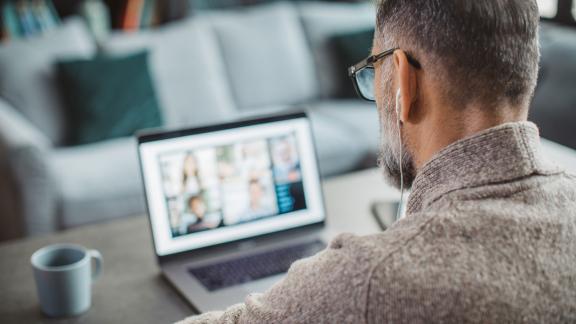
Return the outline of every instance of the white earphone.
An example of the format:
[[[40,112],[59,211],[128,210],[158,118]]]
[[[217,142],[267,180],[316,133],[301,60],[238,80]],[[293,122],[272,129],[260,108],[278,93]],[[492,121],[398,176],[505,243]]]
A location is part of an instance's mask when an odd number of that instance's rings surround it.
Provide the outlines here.
[[[400,106],[401,92],[400,87],[397,91],[396,96],[396,104],[395,108],[397,116],[397,117],[400,121],[400,113],[401,109]]]
[[[396,94],[396,102],[395,109],[397,117],[398,134],[399,142],[399,157],[400,179],[400,190],[401,194],[400,196],[400,200],[397,211],[397,219],[400,219],[402,215],[403,197],[403,186],[404,188],[403,174],[402,147],[403,147],[402,143],[401,128],[402,121],[401,120],[401,105],[400,101],[401,97],[401,91],[399,87]]]

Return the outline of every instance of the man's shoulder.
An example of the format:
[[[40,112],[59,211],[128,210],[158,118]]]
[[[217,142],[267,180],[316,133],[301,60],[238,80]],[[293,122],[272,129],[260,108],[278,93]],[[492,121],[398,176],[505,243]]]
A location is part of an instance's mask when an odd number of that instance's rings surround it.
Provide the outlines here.
[[[494,321],[522,318],[520,313],[497,312],[493,307],[505,305],[511,300],[518,301],[512,306],[522,308],[522,304],[533,306],[553,304],[546,296],[533,296],[521,302],[518,296],[525,296],[536,282],[543,287],[550,286],[550,277],[562,273],[566,276],[574,276],[571,266],[576,262],[576,249],[572,243],[576,238],[573,230],[576,226],[576,194],[575,177],[559,173],[555,178],[534,178],[528,181],[540,181],[540,186],[518,182],[519,187],[509,191],[509,195],[485,196],[485,192],[493,193],[496,189],[468,191],[465,198],[461,195],[454,195],[436,203],[425,212],[411,214],[399,221],[385,233],[371,239],[382,242],[394,242],[394,249],[381,257],[370,276],[369,301],[367,314],[377,322],[400,322],[401,318],[410,318],[412,322],[442,321],[443,316],[438,310],[450,311],[456,309],[460,312],[447,317],[464,315],[467,319],[487,313],[478,313],[479,307],[493,308]],[[551,287],[559,294],[567,293],[567,288]]]
[[[374,234],[361,236],[349,233],[340,234],[331,241],[328,248],[332,250],[337,249],[343,254],[347,255],[347,259],[352,262],[357,262],[359,258],[369,259],[368,263],[374,266],[380,264],[382,260],[396,253],[402,253],[404,249],[410,246],[411,242],[420,240],[422,236],[426,236],[430,225],[435,222],[435,217],[440,217],[441,215],[437,213],[420,213],[398,221],[386,231]]]
[[[371,276],[380,265],[384,264],[384,260],[394,255],[405,253],[412,245],[414,240],[419,245],[423,244],[422,239],[428,229],[427,223],[433,220],[434,215],[428,214],[401,220],[384,232],[364,236],[348,233],[342,233],[332,239],[325,250],[312,257],[295,262],[289,271],[295,276],[306,276],[312,269],[312,273],[325,272],[325,277],[334,277],[346,282],[346,276],[356,282],[363,281],[367,286]],[[400,263],[394,263],[388,266],[402,267]]]
[[[405,268],[411,266],[419,254],[423,253],[430,256],[437,252],[434,236],[443,234],[437,232],[436,224],[443,215],[436,213],[419,213],[398,221],[386,231],[374,234],[361,236],[348,233],[344,233],[335,237],[330,243],[324,254],[319,254],[315,261],[321,261],[335,265],[337,262],[339,267],[349,269],[341,273],[353,276],[359,276],[368,283],[376,272],[389,271],[401,271]]]
[[[396,242],[394,250],[380,258],[374,267],[369,282],[367,312],[368,320],[372,322],[428,322],[443,321],[443,312],[449,312],[454,309],[458,309],[463,313],[474,312],[472,304],[466,301],[481,299],[484,292],[492,286],[488,277],[477,277],[478,274],[495,273],[490,268],[493,264],[493,255],[500,250],[492,246],[485,246],[484,243],[488,240],[485,234],[492,225],[479,223],[471,226],[465,222],[459,213],[452,209],[447,209],[442,211],[412,214],[401,220],[378,239],[383,241],[390,240]],[[404,239],[396,241],[392,236],[400,236]]]

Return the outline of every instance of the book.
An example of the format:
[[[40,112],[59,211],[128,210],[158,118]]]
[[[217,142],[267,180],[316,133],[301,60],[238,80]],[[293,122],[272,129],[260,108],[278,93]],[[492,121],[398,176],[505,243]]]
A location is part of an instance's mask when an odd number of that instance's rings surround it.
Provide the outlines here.
[[[28,2],[29,1],[21,0],[16,3],[16,9],[18,16],[22,33],[22,36],[30,36],[38,33],[40,28],[37,23],[34,15],[30,5]]]
[[[56,9],[52,0],[41,0],[42,4],[43,3],[45,19],[49,21],[49,25],[52,27],[59,25],[60,25],[61,21],[60,17]]]
[[[142,10],[144,4],[144,0],[127,0],[126,8],[125,11],[122,23],[122,29],[128,31],[135,30],[139,29]]]
[[[33,0],[31,3],[32,8],[32,12],[39,28],[41,32],[48,30],[53,27],[50,23],[49,17],[46,17],[46,12],[47,8],[43,2],[42,0]]]
[[[9,1],[7,1],[2,4],[2,19],[4,27],[5,34],[7,38],[19,38],[22,34],[20,27],[19,20],[14,3]]]
[[[45,3],[48,11],[51,14],[49,15],[54,25],[58,25],[62,23],[61,22],[60,16],[58,12],[55,7],[53,0],[44,0]]]
[[[108,36],[110,32],[110,14],[108,8],[104,2],[100,0],[84,0],[80,5],[78,11],[84,18],[85,21],[97,42],[103,42]]]
[[[142,10],[140,22],[140,27],[142,28],[146,28],[151,27],[154,23],[154,16],[156,9],[156,0],[144,0],[144,4]]]

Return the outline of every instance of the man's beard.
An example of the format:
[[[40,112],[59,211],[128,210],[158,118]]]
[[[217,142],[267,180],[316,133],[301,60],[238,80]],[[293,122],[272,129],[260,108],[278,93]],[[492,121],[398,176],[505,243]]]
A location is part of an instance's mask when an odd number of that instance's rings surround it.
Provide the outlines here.
[[[403,188],[410,188],[415,178],[416,174],[413,164],[413,159],[406,146],[400,142],[398,124],[393,112],[395,109],[395,101],[391,89],[391,82],[385,82],[385,86],[388,90],[388,94],[384,100],[383,107],[378,107],[380,118],[380,126],[381,142],[378,160],[378,165],[381,169],[387,182],[400,190],[401,184],[401,169],[403,174]],[[402,165],[400,165],[400,154],[402,154]]]

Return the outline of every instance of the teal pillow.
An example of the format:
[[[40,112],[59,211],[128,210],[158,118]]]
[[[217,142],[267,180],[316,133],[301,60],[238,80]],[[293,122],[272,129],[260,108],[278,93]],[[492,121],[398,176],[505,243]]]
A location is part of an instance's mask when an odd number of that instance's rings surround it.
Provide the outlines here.
[[[75,60],[58,62],[57,68],[61,89],[67,109],[69,140],[70,145],[86,144],[119,137],[130,136],[140,129],[162,126],[162,119],[148,66],[148,52],[141,52],[133,55],[118,57],[98,56],[92,59]]]
[[[348,76],[348,68],[369,56],[372,46],[373,41],[374,29],[369,29],[350,33],[334,35],[330,40],[330,46],[335,55],[340,78],[340,82],[342,82],[342,88],[339,92],[341,97],[356,97],[351,79]]]

